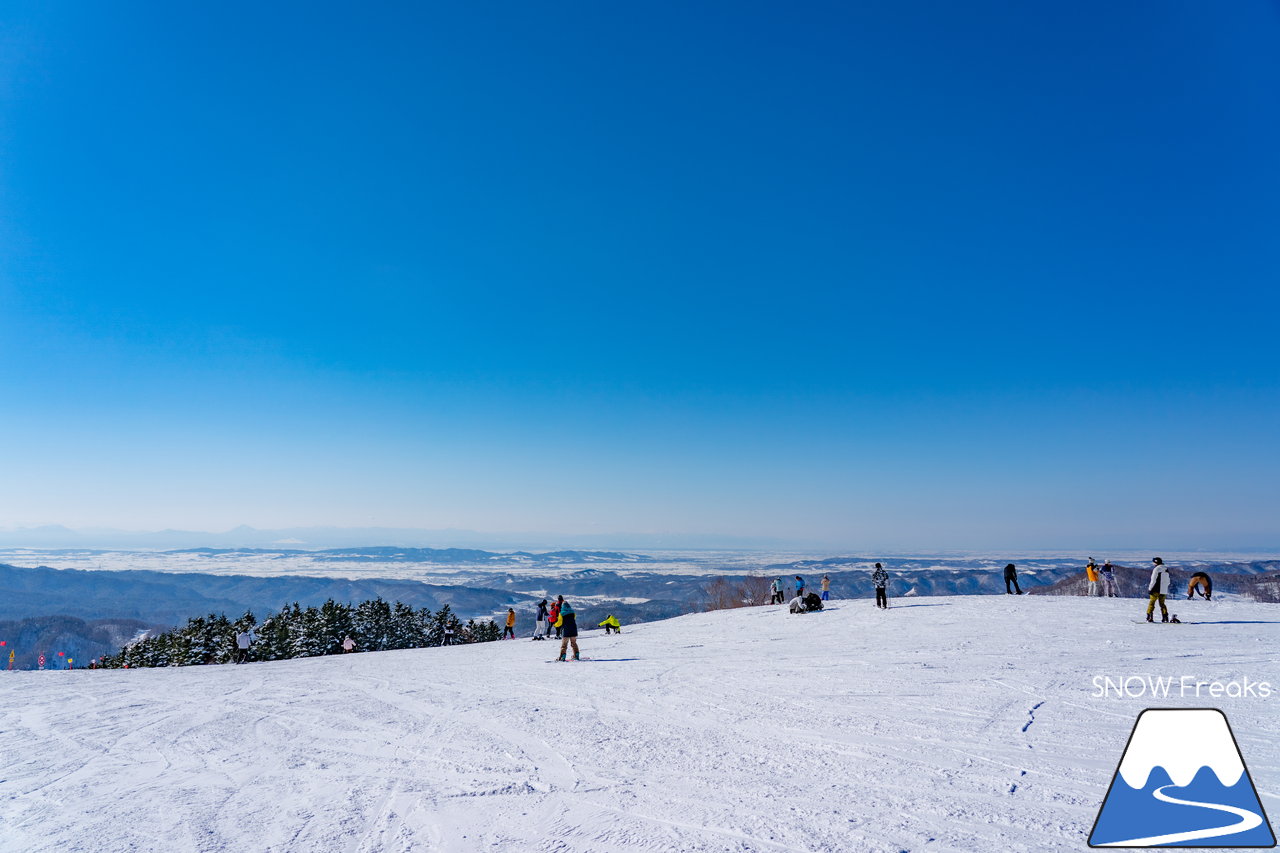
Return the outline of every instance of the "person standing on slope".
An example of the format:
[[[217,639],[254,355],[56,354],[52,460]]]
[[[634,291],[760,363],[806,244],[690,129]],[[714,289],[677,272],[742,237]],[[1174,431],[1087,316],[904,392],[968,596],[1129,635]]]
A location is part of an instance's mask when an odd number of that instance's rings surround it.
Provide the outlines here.
[[[882,609],[887,609],[887,594],[886,590],[888,579],[888,574],[878,561],[871,576],[875,588],[876,606]]]
[[[1099,573],[1096,564],[1091,556],[1085,568],[1088,583],[1087,596],[1094,597],[1098,595],[1098,589]]]
[[[563,630],[563,636],[560,654],[558,660],[565,661],[568,646],[572,644],[573,652],[573,660],[579,660],[579,649],[577,641],[578,632],[576,624],[576,615],[570,604],[562,601],[560,605],[557,626],[558,631]]]
[[[342,642],[342,646],[344,654],[353,652],[355,645],[354,641],[350,636],[346,636]]]
[[[796,574],[795,579],[796,596],[802,598],[804,595],[805,583],[802,577]]]
[[[1113,567],[1108,560],[1105,559],[1100,571],[1107,597],[1118,597],[1117,586]]]
[[[609,614],[603,622],[599,623],[599,627],[604,627],[607,635],[611,633],[615,633],[620,634],[620,622],[614,615]]]
[[[238,664],[248,662],[250,648],[255,639],[252,629],[247,628],[243,631],[237,633],[235,638],[237,649],[237,653],[235,662]]]
[[[513,608],[509,608],[506,620],[506,624],[502,638],[505,639],[509,636],[513,641],[515,638],[514,625],[515,627],[516,616]]]
[[[554,627],[556,635],[556,639],[560,639],[562,631],[559,620],[560,610],[563,604],[563,597],[561,594],[552,605],[549,616],[548,631],[548,635],[550,635],[550,630]]]
[[[829,576],[824,575],[821,581],[821,586],[822,590],[821,599],[825,601],[830,600],[830,581]]]
[[[533,640],[541,640],[545,639],[544,632],[544,627],[548,614],[548,601],[544,598],[538,604]]]
[[[771,604],[775,604],[780,603],[783,596],[782,585],[782,580],[780,576],[771,583]]]
[[[1006,565],[1004,572],[1004,579],[1006,586],[1006,594],[1014,594],[1014,590],[1019,595],[1023,594],[1018,584],[1017,575],[1015,564],[1011,563]],[[1010,584],[1014,586],[1010,590]]]
[[[1211,600],[1212,590],[1212,582],[1210,577],[1203,571],[1192,574],[1188,586],[1188,591],[1187,600],[1192,599],[1198,590],[1202,596],[1206,601]]]
[[[1165,602],[1171,588],[1172,579],[1168,569],[1160,557],[1152,558],[1153,568],[1148,588],[1149,602],[1146,614],[1146,622],[1153,622],[1153,615],[1155,607],[1158,601],[1162,615],[1162,622],[1169,622],[1169,615]]]

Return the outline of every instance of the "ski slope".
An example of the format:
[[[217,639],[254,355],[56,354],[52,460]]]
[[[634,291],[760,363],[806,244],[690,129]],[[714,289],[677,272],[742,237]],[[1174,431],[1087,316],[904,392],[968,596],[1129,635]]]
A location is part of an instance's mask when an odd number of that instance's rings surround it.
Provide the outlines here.
[[[1221,707],[1229,718],[1265,808],[1280,815],[1280,691],[1269,698],[1095,698],[1094,676],[1191,676],[1199,680],[1270,682],[1279,691],[1280,606],[1241,602],[1177,602],[1172,610],[1199,624],[1139,625],[1144,601],[1056,597],[971,596],[905,599],[883,613],[866,601],[837,601],[822,614],[789,615],[779,606],[709,613],[625,628],[621,637],[586,631],[580,643],[592,662],[552,663],[558,643],[521,641],[235,666],[101,672],[0,673],[0,850],[27,853],[151,851],[859,851],[1080,851],[1140,709],[1148,707]]]

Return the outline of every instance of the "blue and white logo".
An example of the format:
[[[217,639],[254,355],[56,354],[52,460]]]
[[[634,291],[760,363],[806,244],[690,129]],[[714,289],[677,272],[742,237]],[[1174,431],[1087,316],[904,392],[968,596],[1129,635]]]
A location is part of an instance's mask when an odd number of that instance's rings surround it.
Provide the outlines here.
[[[1089,847],[1275,847],[1277,843],[1225,715],[1217,709],[1149,709],[1140,713],[1089,838]]]

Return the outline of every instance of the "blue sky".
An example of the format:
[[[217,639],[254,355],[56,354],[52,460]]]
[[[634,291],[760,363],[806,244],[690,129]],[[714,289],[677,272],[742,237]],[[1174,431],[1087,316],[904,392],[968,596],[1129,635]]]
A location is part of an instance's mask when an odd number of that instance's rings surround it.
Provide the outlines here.
[[[1280,234],[1280,10],[1268,3],[980,4],[837,4],[383,4],[376,9],[330,4],[12,4],[0,12],[0,468],[0,525],[226,528],[231,526],[378,525],[575,534],[621,531],[776,537],[827,547],[1267,547],[1280,545],[1280,359],[1275,341]]]

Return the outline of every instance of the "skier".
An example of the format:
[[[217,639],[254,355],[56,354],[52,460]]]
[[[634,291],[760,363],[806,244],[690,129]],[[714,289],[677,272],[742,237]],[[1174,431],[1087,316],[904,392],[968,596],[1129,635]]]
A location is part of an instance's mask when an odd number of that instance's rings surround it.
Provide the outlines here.
[[[350,636],[346,636],[342,642],[342,646],[344,653],[350,653],[354,650],[355,644],[353,640]]]
[[[515,613],[513,608],[509,608],[506,619],[506,623],[502,639],[506,639],[508,636],[514,640],[515,636],[514,627],[516,618]]]
[[[603,622],[599,623],[599,626],[605,628],[606,634],[615,633],[620,634],[620,621],[610,613]]]
[[[556,639],[560,639],[562,630],[559,620],[560,611],[564,600],[561,594],[552,605],[549,613],[548,632],[548,637],[553,626],[556,633]]]
[[[1212,590],[1212,582],[1210,577],[1205,573],[1201,571],[1193,574],[1190,579],[1188,586],[1188,592],[1187,599],[1189,600],[1193,598],[1198,590],[1205,600],[1211,600]]]
[[[535,623],[535,628],[532,640],[545,640],[544,629],[544,622],[546,622],[548,614],[548,601],[544,598],[538,604],[538,608]]]
[[[1098,588],[1099,574],[1095,562],[1091,556],[1085,568],[1088,585],[1087,596],[1093,597],[1098,595]]]
[[[250,648],[255,639],[252,629],[248,628],[236,634],[235,638],[237,647],[237,654],[235,662],[238,664],[248,662]]]
[[[888,574],[878,561],[875,565],[875,569],[872,574],[872,580],[875,588],[876,606],[882,609],[888,609],[886,588],[888,580]]]
[[[829,576],[824,575],[821,581],[822,594],[821,599],[825,601],[830,599],[830,581]]]
[[[1148,588],[1149,602],[1146,614],[1146,622],[1153,622],[1153,613],[1158,601],[1162,615],[1162,622],[1169,622],[1169,616],[1165,601],[1171,587],[1171,578],[1170,573],[1160,557],[1152,558],[1153,568]]]
[[[1004,579],[1006,586],[1006,594],[1013,594],[1015,589],[1018,595],[1023,594],[1018,584],[1015,564],[1011,563],[1006,565],[1004,572]],[[1012,582],[1013,589],[1009,589]]]
[[[562,596],[557,600],[560,605],[558,618],[556,623],[558,632],[563,631],[563,636],[560,654],[558,660],[565,661],[568,646],[572,644],[574,661],[580,660],[577,640],[578,632],[576,624],[576,615],[571,606],[568,602],[564,602]]]
[[[805,583],[802,577],[796,574],[795,578],[796,596],[802,598],[804,594]]]
[[[1113,567],[1109,560],[1105,560],[1100,570],[1107,597],[1118,597],[1117,586]]]

